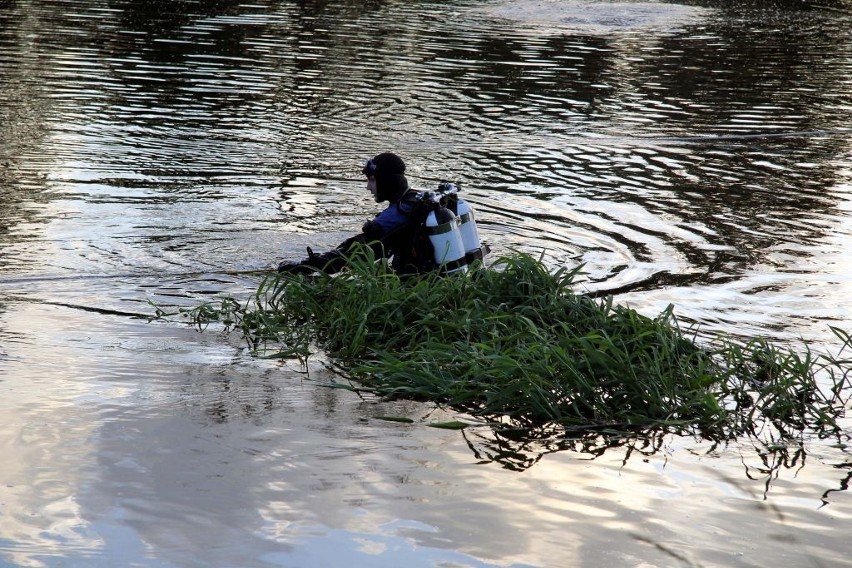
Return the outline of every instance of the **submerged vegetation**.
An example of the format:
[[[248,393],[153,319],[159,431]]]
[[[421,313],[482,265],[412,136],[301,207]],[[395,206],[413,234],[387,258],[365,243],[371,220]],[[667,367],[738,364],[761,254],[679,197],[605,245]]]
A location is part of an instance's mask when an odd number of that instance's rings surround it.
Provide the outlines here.
[[[743,343],[722,336],[700,342],[694,332],[681,329],[670,307],[654,319],[606,299],[594,299],[572,291],[577,270],[549,271],[540,259],[517,253],[498,259],[490,269],[474,268],[465,275],[399,278],[365,248],[354,251],[348,272],[333,276],[321,274],[312,277],[273,275],[264,280],[247,304],[228,299],[182,312],[200,327],[216,320],[240,331],[253,349],[270,357],[295,358],[304,363],[318,350],[327,354],[348,383],[340,386],[386,398],[405,398],[434,401],[506,428],[535,430],[545,424],[576,432],[623,432],[652,427],[697,434],[712,439],[727,439],[769,428],[780,439],[808,430],[824,436],[841,432],[838,423],[849,397],[852,338],[840,329],[832,329],[842,344],[836,355],[816,354],[805,346],[803,352],[780,349],[762,338]]]

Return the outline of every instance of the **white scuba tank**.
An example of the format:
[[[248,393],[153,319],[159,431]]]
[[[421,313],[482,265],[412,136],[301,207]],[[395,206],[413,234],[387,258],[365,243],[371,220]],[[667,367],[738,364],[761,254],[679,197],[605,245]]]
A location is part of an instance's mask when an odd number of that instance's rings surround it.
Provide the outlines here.
[[[440,265],[444,265],[447,273],[453,273],[459,271],[466,271],[467,268],[464,245],[459,227],[459,218],[451,211],[445,207],[436,207],[427,216],[425,225],[429,238],[434,250],[435,262]]]
[[[458,198],[456,208],[459,221],[459,228],[461,235],[464,249],[466,253],[472,253],[479,250],[481,246],[480,240],[473,210],[467,202]]]

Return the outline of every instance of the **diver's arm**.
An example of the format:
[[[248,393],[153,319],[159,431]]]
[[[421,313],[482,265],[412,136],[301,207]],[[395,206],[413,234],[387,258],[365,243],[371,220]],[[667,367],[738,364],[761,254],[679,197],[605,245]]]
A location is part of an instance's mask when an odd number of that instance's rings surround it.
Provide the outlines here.
[[[338,272],[346,266],[346,255],[356,243],[365,244],[372,249],[377,258],[384,258],[387,254],[387,249],[384,245],[384,240],[389,236],[382,234],[380,226],[369,220],[364,226],[361,233],[348,238],[333,249],[320,254],[314,253],[310,247],[307,248],[308,256],[302,260],[297,262],[285,261],[279,264],[278,271],[296,274],[309,274],[318,270],[330,274]]]
[[[392,250],[389,245],[398,232],[406,228],[411,219],[411,211],[416,205],[419,194],[412,193],[410,198],[411,202],[391,204],[374,218],[366,222],[362,228],[362,232],[345,240],[332,250],[319,254],[314,253],[309,246],[308,251],[308,257],[298,262],[284,262],[280,263],[277,271],[295,273],[308,274],[318,270],[328,273],[336,273],[346,266],[346,255],[355,243],[365,244],[371,248],[376,258],[386,258]]]

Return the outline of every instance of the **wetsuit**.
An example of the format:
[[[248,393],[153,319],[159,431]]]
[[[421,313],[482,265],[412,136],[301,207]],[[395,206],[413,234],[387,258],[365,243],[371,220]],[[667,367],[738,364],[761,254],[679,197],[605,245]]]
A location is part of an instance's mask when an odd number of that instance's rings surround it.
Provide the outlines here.
[[[398,274],[408,274],[425,272],[435,268],[433,255],[428,245],[428,239],[420,233],[429,210],[421,199],[423,193],[408,189],[399,199],[392,202],[381,212],[363,226],[361,233],[347,239],[330,251],[317,255],[309,248],[307,258],[297,263],[282,262],[277,269],[281,272],[308,273],[316,269],[329,273],[339,272],[347,263],[345,255],[356,242],[369,246],[378,258],[391,258],[391,266]]]

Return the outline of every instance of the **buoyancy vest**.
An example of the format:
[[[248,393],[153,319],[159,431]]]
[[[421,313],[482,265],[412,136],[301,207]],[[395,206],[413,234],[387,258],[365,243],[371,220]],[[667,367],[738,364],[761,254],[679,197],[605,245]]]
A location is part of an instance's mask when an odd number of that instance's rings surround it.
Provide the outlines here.
[[[471,206],[457,197],[457,185],[442,183],[436,192],[407,191],[398,201],[391,205],[405,221],[386,233],[370,221],[365,225],[363,237],[368,241],[380,241],[384,249],[384,254],[391,257],[393,270],[400,274],[422,273],[440,269],[449,273],[466,269],[467,265],[475,259],[482,259],[484,250],[480,244]]]
[[[403,196],[396,204],[399,212],[407,217],[407,221],[403,226],[389,234],[384,241],[392,256],[392,267],[397,273],[402,274],[422,273],[434,270],[437,266],[434,260],[434,251],[425,230],[426,219],[430,210],[424,199],[424,192],[410,191]]]

